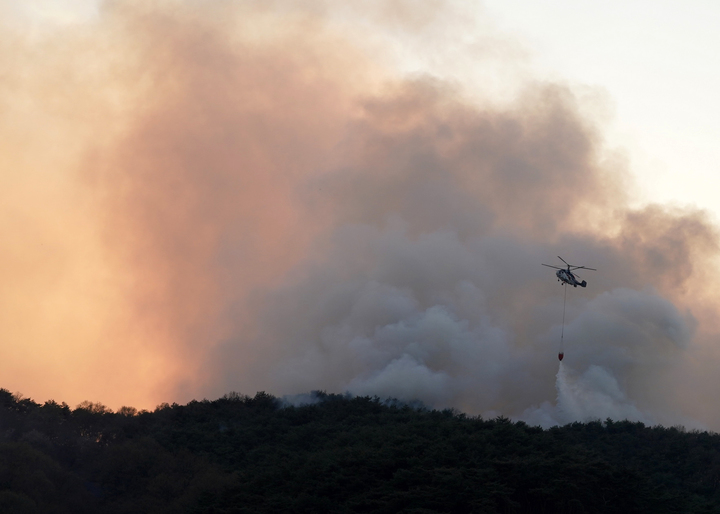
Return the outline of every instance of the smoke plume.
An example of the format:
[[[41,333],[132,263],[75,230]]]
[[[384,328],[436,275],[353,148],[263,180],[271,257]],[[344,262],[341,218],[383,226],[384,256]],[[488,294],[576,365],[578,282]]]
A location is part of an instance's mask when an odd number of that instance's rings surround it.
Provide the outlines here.
[[[523,66],[515,43],[493,32],[480,13],[472,24],[452,3],[371,2],[350,9],[323,2],[228,2],[116,0],[101,2],[94,18],[69,25],[16,23],[0,37],[3,65],[0,91],[3,177],[2,300],[3,385],[42,399],[88,400],[152,407],[154,403],[261,390],[280,395],[322,390],[414,400],[482,415],[505,414],[545,425],[608,417],[720,427],[720,409],[714,408],[716,282],[710,271],[717,255],[717,229],[703,211],[660,205],[633,208],[633,181],[623,152],[605,146],[601,124],[571,85],[535,81],[514,70]],[[508,81],[508,96],[495,100],[490,86],[481,94],[444,73],[400,71],[425,40],[478,57],[479,66]],[[557,256],[599,270],[582,274],[589,287],[568,290],[563,367],[556,370],[564,291],[541,263],[558,264]],[[457,33],[476,35],[465,47]],[[0,10],[11,14],[13,3],[5,1]]]

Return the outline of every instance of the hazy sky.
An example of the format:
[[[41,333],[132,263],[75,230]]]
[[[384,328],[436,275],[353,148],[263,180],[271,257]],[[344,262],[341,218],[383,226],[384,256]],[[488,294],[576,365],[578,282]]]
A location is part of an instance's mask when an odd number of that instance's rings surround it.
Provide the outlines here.
[[[501,29],[517,35],[531,51],[534,69],[544,76],[605,89],[614,108],[614,119],[608,132],[613,144],[625,146],[631,158],[633,171],[640,183],[639,193],[645,200],[693,204],[720,214],[716,193],[720,176],[718,165],[720,161],[720,99],[717,93],[720,88],[720,36],[716,28],[720,22],[720,8],[715,2],[700,0],[685,2],[681,5],[675,2],[615,1],[602,2],[557,0],[542,2],[485,0],[484,4],[489,14]]]
[[[219,396],[229,391],[298,394],[314,389],[400,397],[487,415],[500,413],[547,425],[597,417],[625,417],[658,423],[720,428],[717,388],[718,231],[711,197],[715,131],[712,16],[698,1],[680,15],[655,2],[652,11],[622,5],[558,2],[548,4],[384,1],[357,3],[182,0],[70,2],[0,0],[0,139],[1,207],[0,386],[43,400],[90,401],[150,408],[159,403]],[[565,361],[558,371],[557,351],[564,292],[541,262],[556,263],[556,255],[600,270],[584,274],[589,288],[568,290]]]

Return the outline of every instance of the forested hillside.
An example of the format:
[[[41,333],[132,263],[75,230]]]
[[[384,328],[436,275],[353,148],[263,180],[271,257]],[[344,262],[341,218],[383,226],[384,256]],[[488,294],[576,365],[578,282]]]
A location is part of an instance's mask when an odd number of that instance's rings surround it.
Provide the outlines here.
[[[483,420],[448,411],[430,411],[372,398],[353,398],[317,393],[315,405],[287,407],[272,396],[261,392],[252,398],[233,393],[217,400],[158,406],[152,413],[125,407],[115,414],[99,404],[85,403],[74,409],[51,401],[41,405],[0,389],[0,513],[132,513],[349,512],[612,513],[720,512],[720,435],[620,421],[577,423],[547,430],[502,418]]]

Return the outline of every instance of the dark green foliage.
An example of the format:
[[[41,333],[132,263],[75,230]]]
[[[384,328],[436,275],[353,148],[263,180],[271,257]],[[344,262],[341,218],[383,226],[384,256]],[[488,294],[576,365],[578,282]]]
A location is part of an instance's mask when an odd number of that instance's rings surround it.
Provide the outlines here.
[[[392,401],[315,393],[317,404],[286,408],[273,396],[262,392],[252,397],[232,393],[217,400],[159,406],[153,413],[124,407],[115,414],[102,405],[85,402],[74,409],[51,401],[41,405],[0,390],[0,513],[131,513],[358,512],[599,513],[603,512],[648,513],[720,512],[720,435],[620,421],[577,423],[545,430],[501,417],[487,421],[451,411],[432,411]]]

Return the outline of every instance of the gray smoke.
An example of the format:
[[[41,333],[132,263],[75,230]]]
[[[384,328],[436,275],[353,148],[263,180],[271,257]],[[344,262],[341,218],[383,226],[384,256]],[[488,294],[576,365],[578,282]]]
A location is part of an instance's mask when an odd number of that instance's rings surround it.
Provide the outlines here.
[[[4,79],[0,85],[2,156],[13,185],[1,193],[10,214],[3,219],[3,297],[9,321],[0,329],[14,357],[0,365],[14,389],[39,397],[81,402],[91,390],[106,404],[139,405],[262,390],[290,398],[313,390],[397,398],[484,415],[504,414],[546,424],[606,416],[720,427],[715,340],[717,230],[702,211],[659,205],[633,208],[631,166],[621,152],[604,144],[602,126],[572,85],[534,81],[522,72],[522,46],[493,32],[487,20],[473,18],[453,2],[371,1],[339,7],[337,2],[155,0],[109,0],[84,24],[33,28],[14,24],[0,35]],[[563,311],[563,290],[543,263],[559,264],[558,256],[599,270],[582,274],[589,287],[568,290],[563,367],[558,371],[557,355]],[[480,70],[453,80],[454,61]],[[10,0],[0,0],[4,24],[16,9]],[[488,78],[471,87],[466,78]]]
[[[285,393],[315,389],[422,401],[435,408],[454,407],[470,413],[511,415],[544,425],[607,417],[698,424],[676,411],[668,392],[679,387],[668,378],[694,340],[697,323],[690,309],[673,303],[692,285],[693,267],[715,248],[715,231],[700,212],[678,211],[657,206],[631,211],[620,192],[625,170],[615,168],[591,123],[579,115],[572,92],[554,85],[534,85],[512,109],[500,110],[459,103],[441,83],[415,79],[390,98],[367,100],[364,121],[350,126],[334,160],[340,163],[304,186],[301,194],[309,208],[331,222],[326,233],[315,240],[318,253],[295,268],[280,287],[258,292],[253,318],[258,320],[254,337],[236,336],[220,347],[214,364],[225,388],[250,383]],[[586,289],[571,289],[568,293],[565,366],[556,374],[563,294],[552,273],[539,263],[558,264],[557,253],[571,261],[600,269],[583,275],[591,285]],[[248,348],[265,348],[270,356],[238,374],[234,367]]]

